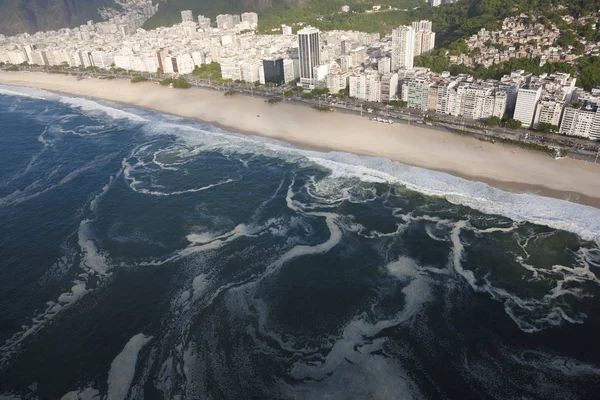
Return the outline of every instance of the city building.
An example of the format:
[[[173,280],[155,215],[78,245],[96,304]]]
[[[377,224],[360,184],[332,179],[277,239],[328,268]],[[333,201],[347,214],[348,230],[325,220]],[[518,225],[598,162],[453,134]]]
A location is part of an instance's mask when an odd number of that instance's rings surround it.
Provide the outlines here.
[[[396,98],[398,90],[398,73],[387,73],[382,76],[380,82],[381,82],[380,97],[380,101],[386,103]]]
[[[388,57],[384,57],[378,60],[378,74],[383,75],[387,74],[391,72],[391,59]]]
[[[418,55],[428,54],[434,49],[435,43],[435,32],[432,31],[432,22],[427,20],[423,20],[421,21],[417,21],[412,23],[412,27],[414,31],[415,39],[414,52],[414,56],[420,56]]]
[[[392,50],[391,67],[392,71],[396,71],[399,69],[412,69],[414,60],[414,44],[415,46],[414,32],[413,28],[408,26],[401,26],[392,30]]]
[[[185,11],[181,11],[181,14],[182,22],[192,22],[194,21],[192,11],[190,10],[183,10]]]
[[[600,131],[597,129],[600,128],[600,115],[598,112],[598,104],[586,103],[585,104],[577,106],[570,105],[564,108],[564,113],[560,127],[560,133],[571,136],[576,136],[585,138],[600,139]]]
[[[285,83],[284,60],[281,58],[270,57],[263,59],[264,79],[265,82],[272,83],[279,86]]]
[[[373,102],[379,102],[381,98],[381,86],[379,76],[376,74],[363,74],[359,75],[354,75],[349,77],[349,96],[354,97],[361,100]]]
[[[320,64],[320,30],[310,27],[308,27],[298,31],[298,43],[299,47],[298,51],[300,71],[300,83],[309,85],[313,84],[313,68]]]
[[[521,122],[523,128],[530,128],[533,124],[534,118],[536,111],[537,105],[542,93],[542,86],[540,85],[532,84],[519,88],[513,118]]]

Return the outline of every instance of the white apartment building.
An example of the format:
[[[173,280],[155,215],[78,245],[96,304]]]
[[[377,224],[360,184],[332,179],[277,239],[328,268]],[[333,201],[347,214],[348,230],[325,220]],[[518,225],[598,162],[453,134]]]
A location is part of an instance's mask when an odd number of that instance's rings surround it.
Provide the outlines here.
[[[537,105],[542,93],[542,85],[528,85],[521,88],[519,88],[513,118],[521,122],[523,128],[530,128],[533,124],[534,118],[536,111]]]
[[[547,98],[540,101],[537,107],[533,125],[534,128],[537,128],[539,124],[544,123],[550,124],[559,127],[560,125],[561,118],[565,104],[564,101],[560,101],[556,99]]]
[[[264,74],[262,61],[255,61],[253,62],[246,62],[241,65],[242,76],[242,80],[249,83],[260,82],[260,71],[262,70]]]
[[[211,26],[211,22],[210,18],[208,18],[202,15],[200,15],[199,14],[198,19],[199,28],[205,31],[206,31],[210,30]]]
[[[289,59],[284,59],[283,61],[284,73],[284,81],[286,84],[291,82],[298,78],[298,75],[296,66],[293,60]]]
[[[92,51],[91,54],[94,66],[99,68],[106,69],[110,69],[114,63],[114,54],[102,51]]]
[[[20,50],[16,50],[8,52],[8,56],[10,63],[16,65],[21,64],[28,61],[27,57],[25,52]]]
[[[235,26],[237,22],[237,17],[236,19],[234,15],[226,14],[220,14],[222,15],[217,15],[216,20],[217,25],[218,29],[222,30],[226,30],[233,29]]]
[[[258,17],[257,13],[251,12],[241,13],[241,22],[243,23],[247,23],[250,27],[250,29],[256,29],[256,28],[258,24]]]
[[[347,72],[343,72],[339,74],[331,74],[327,75],[326,80],[326,87],[332,94],[336,94],[345,89],[348,85],[349,78],[351,74]]]
[[[193,22],[194,20],[193,15],[191,10],[183,10],[185,11],[181,11],[181,14],[182,22]]]
[[[586,138],[600,139],[600,133],[598,129],[600,126],[600,115],[598,112],[598,106],[595,104],[588,103],[578,108],[570,106],[565,107],[561,125],[560,126],[560,133],[571,136],[576,136]]]
[[[461,113],[464,117],[476,120],[491,118],[493,115],[501,119],[506,109],[506,101],[507,99],[506,92],[501,90],[496,90],[490,87],[483,87],[471,85],[467,85],[462,104],[463,109]]]
[[[380,89],[381,91],[379,76],[376,74],[362,74],[349,77],[349,95],[358,99],[373,102],[379,102],[381,97],[380,94]]]
[[[408,80],[403,80],[401,87],[401,99],[407,102],[409,107],[419,109],[425,111],[428,109],[428,103],[429,89],[432,84],[429,80],[423,79],[412,79]]]
[[[232,58],[221,58],[219,61],[221,67],[222,79],[230,79],[234,81],[237,80],[242,80],[242,75],[241,68],[239,60]]]
[[[391,68],[394,72],[399,69],[412,69],[414,61],[414,44],[415,46],[414,32],[413,28],[408,26],[401,26],[392,30],[392,51]]]
[[[381,75],[387,74],[391,72],[391,58],[387,57],[384,57],[378,60],[378,73]]]
[[[191,74],[195,67],[194,62],[190,54],[186,53],[187,54],[182,54],[177,56],[176,58],[177,68],[179,74]]]

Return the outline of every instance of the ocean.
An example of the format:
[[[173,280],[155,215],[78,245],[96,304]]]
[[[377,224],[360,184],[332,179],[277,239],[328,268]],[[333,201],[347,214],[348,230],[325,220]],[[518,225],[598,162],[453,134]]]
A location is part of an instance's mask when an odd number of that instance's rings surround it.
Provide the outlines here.
[[[228,132],[209,124],[112,103],[0,85],[0,399],[599,399],[600,390],[600,210],[560,200],[501,191],[483,184],[378,158],[305,150],[280,142]]]

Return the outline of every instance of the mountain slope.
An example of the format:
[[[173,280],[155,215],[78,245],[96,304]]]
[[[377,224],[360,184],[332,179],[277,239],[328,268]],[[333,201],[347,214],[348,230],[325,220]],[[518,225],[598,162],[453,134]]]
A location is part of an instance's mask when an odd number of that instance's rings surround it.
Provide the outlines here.
[[[144,29],[152,29],[161,26],[169,26],[181,22],[181,18],[180,14],[181,10],[192,10],[194,15],[203,15],[214,19],[218,14],[237,13],[241,13],[247,11],[261,12],[270,9],[274,4],[282,2],[290,6],[304,6],[312,0],[161,0],[158,12],[144,24]],[[329,2],[332,0],[314,0],[322,2]]]
[[[0,34],[11,35],[25,32],[32,33],[42,30],[52,30],[80,25],[89,20],[99,21],[98,8],[115,4],[113,0],[0,0]]]

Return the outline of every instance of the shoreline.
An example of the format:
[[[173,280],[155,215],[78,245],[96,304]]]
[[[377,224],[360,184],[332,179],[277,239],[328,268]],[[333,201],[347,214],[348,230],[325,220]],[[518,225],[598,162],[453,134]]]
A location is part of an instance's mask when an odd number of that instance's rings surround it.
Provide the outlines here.
[[[289,143],[300,148],[324,152],[335,151],[388,159],[410,166],[443,172],[471,181],[478,181],[509,192],[535,194],[600,208],[600,165],[572,159],[555,160],[551,157],[516,147],[484,142],[472,138],[415,125],[394,124],[390,125],[374,123],[368,119],[348,114],[318,112],[308,107],[285,103],[269,105],[262,99],[242,95],[225,97],[221,92],[198,88],[183,89],[169,89],[149,82],[133,83],[121,80],[77,79],[73,76],[28,72],[2,72],[0,74],[0,84],[37,88],[66,95],[112,101],[126,106],[130,105],[180,117],[200,120],[234,133],[266,137]]]

